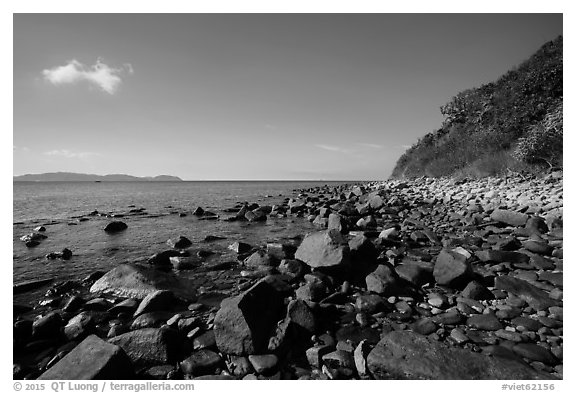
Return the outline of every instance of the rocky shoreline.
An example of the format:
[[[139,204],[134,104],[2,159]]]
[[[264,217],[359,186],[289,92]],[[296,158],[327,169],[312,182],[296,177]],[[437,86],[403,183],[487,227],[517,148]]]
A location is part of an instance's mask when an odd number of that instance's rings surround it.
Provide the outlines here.
[[[36,308],[13,304],[14,379],[525,379],[561,379],[563,375],[563,184],[561,171],[540,178],[519,176],[463,181],[444,179],[395,180],[357,185],[307,189],[275,206],[248,204],[231,207],[226,218],[198,209],[193,213],[205,219],[266,221],[269,216],[305,218],[318,226],[318,231],[282,243],[248,244],[237,242],[228,246],[238,254],[238,260],[207,266],[201,256],[188,253],[191,242],[183,236],[171,240],[145,263],[122,264],[107,272],[95,272],[82,281],[55,282]],[[132,229],[117,218],[105,230],[110,233]],[[189,269],[193,274],[190,280],[171,273],[175,269]],[[63,250],[52,258],[74,257]],[[226,240],[214,234],[205,243]],[[31,236],[21,241],[42,241],[42,236]],[[35,286],[30,282],[14,291]]]

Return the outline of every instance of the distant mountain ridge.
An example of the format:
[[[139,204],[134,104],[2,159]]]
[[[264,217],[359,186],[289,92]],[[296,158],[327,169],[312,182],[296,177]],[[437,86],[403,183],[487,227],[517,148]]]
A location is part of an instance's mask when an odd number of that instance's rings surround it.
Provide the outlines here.
[[[13,177],[13,182],[26,181],[44,181],[48,182],[53,181],[84,181],[88,182],[101,181],[111,182],[118,181],[131,181],[135,182],[152,181],[184,181],[177,176],[161,175],[153,177],[139,177],[123,174],[96,175],[92,174],[85,174],[65,172],[51,172],[53,173],[33,174],[27,174]]]

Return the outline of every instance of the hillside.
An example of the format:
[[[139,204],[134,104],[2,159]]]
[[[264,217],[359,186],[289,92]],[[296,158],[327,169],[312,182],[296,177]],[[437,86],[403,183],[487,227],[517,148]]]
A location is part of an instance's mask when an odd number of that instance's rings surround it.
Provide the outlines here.
[[[162,175],[154,177],[139,177],[122,174],[99,175],[62,172],[56,172],[52,173],[34,174],[29,174],[13,177],[13,181],[17,182],[20,181],[43,181],[47,182],[54,181],[108,181],[106,182],[115,181],[182,181],[182,179],[174,176]]]
[[[397,162],[392,174],[393,178],[412,178],[422,176],[438,177],[447,175],[480,176],[495,175],[510,170],[526,170],[562,166],[562,137],[563,133],[562,118],[563,86],[563,40],[561,36],[541,47],[537,52],[519,66],[511,70],[494,82],[461,92],[440,109],[445,121],[439,129],[427,134],[405,152]]]

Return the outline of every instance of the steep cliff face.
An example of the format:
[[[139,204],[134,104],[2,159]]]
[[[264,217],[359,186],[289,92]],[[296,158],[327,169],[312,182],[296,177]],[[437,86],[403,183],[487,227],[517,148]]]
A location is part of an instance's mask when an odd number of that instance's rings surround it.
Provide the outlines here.
[[[511,168],[527,168],[531,166],[562,166],[563,40],[561,36],[541,47],[537,52],[515,69],[509,71],[495,82],[461,92],[440,109],[445,121],[438,130],[428,133],[402,155],[396,164],[392,177],[444,176],[459,173],[477,175],[493,175]]]

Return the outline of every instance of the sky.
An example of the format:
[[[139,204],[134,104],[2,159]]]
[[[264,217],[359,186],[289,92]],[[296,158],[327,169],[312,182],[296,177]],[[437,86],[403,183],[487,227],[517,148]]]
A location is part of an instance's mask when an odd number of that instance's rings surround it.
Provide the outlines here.
[[[562,34],[562,14],[91,14],[15,14],[13,20],[13,175],[61,171],[99,174],[124,173],[137,176],[174,175],[186,180],[374,180],[387,178],[402,153],[422,136],[440,127],[443,120],[439,108],[459,92],[492,81],[527,58],[546,42]]]

